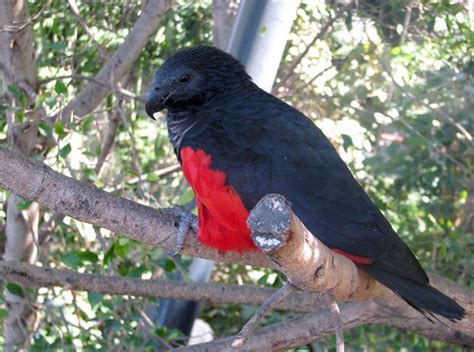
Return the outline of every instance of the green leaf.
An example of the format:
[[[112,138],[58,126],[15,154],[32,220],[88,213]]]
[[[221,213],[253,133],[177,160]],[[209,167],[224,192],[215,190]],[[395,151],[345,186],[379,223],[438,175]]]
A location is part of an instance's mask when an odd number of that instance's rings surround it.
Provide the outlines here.
[[[11,85],[8,85],[8,89],[13,96],[17,98],[20,103],[21,107],[24,109],[26,109],[28,104],[26,95],[24,94],[20,88],[13,84],[9,84]]]
[[[353,144],[352,138],[349,135],[345,134],[341,134],[341,136],[343,140],[343,147],[346,152],[348,151],[349,147],[351,147]]]
[[[72,251],[65,254],[61,259],[62,262],[68,266],[72,268],[76,268],[80,266],[81,265],[81,261],[76,251]]]
[[[16,112],[16,116],[19,122],[23,123],[25,120],[25,115],[23,111],[21,110],[17,110]]]
[[[60,149],[59,154],[64,160],[67,156],[68,156],[72,149],[70,143],[68,143]]]
[[[52,130],[51,128],[46,122],[42,121],[38,124],[38,126],[40,134],[44,136],[45,137],[52,138]]]
[[[21,210],[25,210],[29,208],[33,202],[34,201],[28,200],[21,200],[21,201],[17,203],[17,209]]]
[[[90,168],[85,168],[83,171],[86,176],[91,180],[96,180],[97,176],[96,171],[94,169]]]
[[[158,180],[160,178],[153,172],[151,172],[147,174],[147,181],[153,182]]]
[[[0,319],[4,319],[4,318],[8,317],[9,313],[6,309],[0,308]]]
[[[64,83],[63,81],[59,80],[55,83],[54,89],[57,94],[63,95],[67,95],[67,87]]]
[[[11,282],[7,283],[6,287],[9,292],[17,296],[24,298],[24,291],[22,287],[18,284],[16,283]]]
[[[193,199],[194,195],[194,193],[193,191],[189,186],[185,191],[180,197],[177,202],[178,205],[183,205],[188,203]]]
[[[52,109],[56,104],[57,102],[57,98],[53,96],[51,96],[46,98],[45,97],[45,102],[48,107]]]
[[[167,259],[164,261],[163,268],[166,272],[172,272],[176,270],[176,265],[174,261],[170,259]]]
[[[126,258],[127,255],[130,249],[131,245],[129,240],[125,238],[120,238],[115,244],[115,248],[114,250],[116,255],[117,255],[122,258]]]
[[[99,258],[98,258],[97,254],[90,251],[84,251],[78,253],[78,257],[82,260],[80,261],[86,262],[97,263]]]
[[[104,295],[100,293],[94,292],[88,292],[87,294],[87,298],[92,308],[93,308],[103,300]]]
[[[152,259],[156,260],[160,259],[163,255],[163,250],[160,248],[156,248],[151,250],[150,251],[148,254]]]
[[[127,276],[138,278],[140,278],[145,271],[145,266],[143,265],[137,266],[139,267],[134,268],[128,272]]]
[[[2,113],[9,109],[10,107],[6,105],[0,103],[0,113]]]
[[[23,94],[20,89],[16,85],[12,84],[9,84],[7,88],[8,88],[9,92],[15,97],[18,98]]]
[[[107,251],[104,256],[103,261],[104,265],[108,265],[111,262],[115,255],[115,242]]]
[[[118,243],[120,246],[124,246],[128,244],[129,244],[129,239],[127,238],[120,238],[118,239]]]
[[[54,127],[55,127],[55,132],[60,138],[64,138],[67,134],[67,133],[64,129],[64,122],[62,121],[58,122],[57,122]]]
[[[90,115],[83,119],[81,126],[82,132],[84,132],[88,131],[92,124],[94,120],[94,117],[91,115]]]

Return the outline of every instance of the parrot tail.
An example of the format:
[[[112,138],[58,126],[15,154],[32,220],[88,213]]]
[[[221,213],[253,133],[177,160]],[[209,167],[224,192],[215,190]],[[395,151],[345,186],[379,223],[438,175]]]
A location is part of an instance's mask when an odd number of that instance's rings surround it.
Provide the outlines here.
[[[375,265],[359,265],[359,267],[375,279],[393,291],[411,306],[420,312],[433,323],[433,319],[438,320],[434,314],[442,316],[454,322],[462,319],[466,313],[465,309],[453,300],[431,286],[427,283],[420,283],[392,273],[382,270]]]

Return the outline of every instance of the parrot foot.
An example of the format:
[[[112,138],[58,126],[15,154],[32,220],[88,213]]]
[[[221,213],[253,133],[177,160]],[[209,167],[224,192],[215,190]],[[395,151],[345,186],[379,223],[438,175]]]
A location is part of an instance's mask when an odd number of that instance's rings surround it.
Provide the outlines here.
[[[178,206],[171,209],[174,215],[179,217],[180,219],[176,241],[176,247],[174,251],[168,252],[169,256],[175,256],[178,254],[180,254],[184,247],[184,243],[189,230],[192,229],[197,235],[198,231],[198,219],[195,215],[181,207]]]

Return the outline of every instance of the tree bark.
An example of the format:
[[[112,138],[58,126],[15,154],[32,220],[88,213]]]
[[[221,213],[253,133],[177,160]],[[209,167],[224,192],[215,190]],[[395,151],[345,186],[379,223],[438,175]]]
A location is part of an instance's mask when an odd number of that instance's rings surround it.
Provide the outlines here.
[[[27,26],[20,30],[0,33],[0,60],[4,75],[4,94],[8,103],[12,106],[20,106],[19,102],[8,92],[8,85],[14,84],[19,87],[23,87],[30,107],[33,103],[33,99],[37,88],[37,69],[34,55],[33,40],[31,26]],[[37,203],[33,203],[25,210],[21,210],[19,206],[23,199],[13,193],[8,198],[6,204],[6,222],[5,231],[6,237],[5,254],[4,258],[8,261],[24,261],[32,264],[36,262],[37,254],[39,207]],[[25,293],[24,297],[17,296],[6,289],[5,298],[9,315],[5,322],[4,329],[4,350],[9,351],[26,348],[31,338],[30,333],[36,320],[36,313],[32,308],[34,304],[31,295]],[[18,121],[15,113],[12,109],[7,111],[8,133],[9,143],[12,147],[26,155],[33,155],[39,147],[45,143],[44,138],[39,137],[37,126],[39,115],[37,110],[32,112],[31,122],[25,125]],[[29,13],[26,1],[18,0],[5,0],[0,3],[0,26],[13,26],[18,23],[26,23],[29,19]]]
[[[105,192],[57,173],[44,164],[27,158],[4,147],[0,147],[0,186],[21,196],[34,200],[56,212],[118,232],[153,246],[158,246],[170,250],[174,248],[179,220],[170,212],[150,208],[125,199],[113,196]],[[433,324],[390,291],[385,289],[376,298],[366,301],[352,304],[346,308],[346,304],[342,305],[343,324],[346,328],[368,322],[374,322],[413,330],[422,335],[454,343],[470,346],[474,346],[474,292],[451,281],[431,276],[432,284],[454,299],[466,309],[467,315],[460,323]],[[286,325],[271,326],[260,330],[248,341],[250,347],[254,346],[263,349],[273,346],[283,348],[283,339],[287,341],[286,348],[299,345],[304,341],[309,341],[331,334],[333,329],[324,324],[326,315],[322,314],[298,318],[290,323],[291,329]],[[184,246],[183,254],[193,255],[222,262],[277,268],[275,264],[262,253],[257,251],[243,254],[221,253],[201,246],[195,236],[188,236]],[[193,290],[187,290],[188,296],[177,296],[172,298],[203,299],[193,295]],[[136,292],[140,291],[135,284],[130,287]],[[35,282],[28,276],[26,281]],[[38,285],[42,285],[41,279],[37,280]],[[78,281],[72,279],[70,285]],[[253,293],[247,297],[254,298]],[[228,339],[229,344],[234,339]],[[373,308],[376,313],[371,314]],[[7,278],[14,280],[13,276]],[[348,308],[350,313],[345,313]]]

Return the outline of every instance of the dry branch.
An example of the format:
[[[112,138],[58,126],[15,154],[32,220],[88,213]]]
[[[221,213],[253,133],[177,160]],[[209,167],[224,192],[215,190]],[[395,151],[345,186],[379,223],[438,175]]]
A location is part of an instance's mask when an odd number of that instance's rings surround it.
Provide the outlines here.
[[[244,351],[278,351],[307,344],[327,336],[334,334],[334,326],[332,317],[329,310],[325,310],[317,313],[308,314],[260,329],[250,338],[245,346]],[[372,322],[376,319],[376,306],[370,302],[351,302],[341,306],[341,322],[344,328],[348,329]],[[177,351],[209,352],[236,351],[231,345],[234,340],[233,336],[210,342],[183,348]]]
[[[60,174],[44,164],[25,157],[4,147],[0,147],[0,186],[25,198],[34,200],[56,212],[118,232],[125,234],[129,237],[153,246],[162,247],[167,250],[173,249],[175,244],[178,220],[171,212],[151,208],[110,194]],[[383,290],[383,294],[372,300],[364,302],[354,302],[341,305],[342,325],[346,328],[372,322],[413,330],[424,336],[463,345],[474,346],[474,292],[454,282],[431,275],[432,284],[439,289],[453,298],[467,310],[467,316],[460,323],[447,325],[433,324],[388,290]],[[330,316],[325,330],[326,313],[322,312],[318,315],[305,316],[278,326],[272,326],[259,330],[249,340],[247,346],[268,346],[269,342],[262,339],[266,336],[273,339],[274,345],[282,348],[285,338],[287,342],[285,349],[332,333],[333,324]],[[194,236],[188,236],[182,253],[222,262],[237,263],[276,268],[274,264],[261,253],[255,252],[241,254],[221,253],[201,246]],[[252,302],[244,301],[235,303],[261,303],[274,291],[269,290],[267,294],[262,296],[262,291],[252,290],[245,296]],[[182,299],[201,299],[191,296],[195,289],[180,289],[190,295]],[[137,293],[140,283],[129,287]],[[222,346],[220,340],[213,342],[218,346]],[[226,339],[229,347],[233,338]],[[286,306],[286,300],[280,307]],[[294,294],[289,299],[296,299]]]
[[[80,273],[66,269],[46,268],[24,263],[0,261],[0,279],[16,282],[29,287],[61,287],[69,290],[94,292],[111,295],[125,295],[139,297],[151,297],[201,301],[210,304],[245,304],[260,305],[277,290],[266,288],[261,288],[249,285],[214,284],[161,280],[144,280],[136,278]],[[313,295],[300,292],[295,292],[291,297],[275,305],[274,309],[301,312],[313,312],[319,310],[321,300]]]
[[[166,12],[170,6],[171,0],[149,0],[144,8],[140,17],[134,25],[125,40],[116,51],[104,64],[101,69],[93,79],[79,92],[75,98],[71,100],[63,110],[60,118],[64,121],[69,120],[72,114],[82,117],[93,111],[110,92],[112,87],[129,71],[148,41],[149,37],[154,33]],[[101,82],[102,84],[96,83]]]
[[[277,269],[285,274],[292,285],[306,292],[323,293],[331,289],[337,301],[358,300],[366,300],[375,297],[380,294],[384,287],[357,267],[352,261],[332,251],[310,233],[292,211],[290,205],[283,196],[272,194],[264,197],[255,207],[250,214],[248,222],[255,243],[275,264]]]
[[[61,214],[117,232],[154,247],[161,247],[168,251],[175,250],[176,237],[179,221],[174,212],[165,209],[159,210],[116,196],[58,173],[43,163],[28,158],[5,147],[0,147],[0,186],[27,199],[36,201],[53,212]],[[221,253],[200,245],[194,233],[186,237],[185,245],[182,253],[226,263],[237,263],[267,267],[274,267],[271,261],[257,251],[242,253]]]

